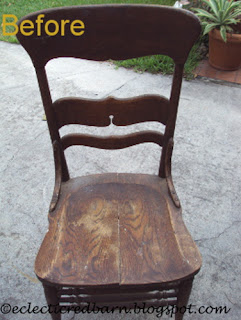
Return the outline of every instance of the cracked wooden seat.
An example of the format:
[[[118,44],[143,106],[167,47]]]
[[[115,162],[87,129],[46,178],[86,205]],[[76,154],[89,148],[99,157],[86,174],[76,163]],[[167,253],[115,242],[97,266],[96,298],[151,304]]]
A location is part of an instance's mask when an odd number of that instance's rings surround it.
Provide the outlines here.
[[[37,257],[35,270],[38,277],[43,281],[47,281],[61,286],[122,285],[147,284],[176,281],[196,273],[200,267],[200,256],[194,243],[187,231],[181,218],[181,209],[176,207],[169,195],[166,180],[153,175],[119,174],[112,174],[96,175],[72,179],[64,183],[60,199],[57,207],[50,215],[50,226]]]
[[[171,173],[171,162],[174,132],[184,64],[190,50],[200,33],[200,24],[198,19],[191,13],[184,10],[152,5],[98,5],[96,6],[79,6],[51,9],[31,14],[19,21],[19,25],[25,19],[35,22],[39,13],[44,14],[45,19],[60,22],[65,19],[73,20],[80,19],[85,23],[85,31],[78,37],[67,31],[64,36],[57,34],[50,37],[42,27],[40,36],[37,29],[31,35],[25,36],[19,32],[17,36],[20,42],[29,54],[35,67],[54,151],[55,169],[55,185],[49,212],[49,229],[43,241],[36,259],[35,270],[37,276],[43,284],[47,302],[58,307],[73,305],[84,306],[88,303],[103,305],[133,306],[134,302],[143,302],[150,306],[176,305],[179,309],[175,316],[176,320],[184,318],[180,308],[188,303],[194,276],[201,268],[201,258],[198,250],[183,222],[180,203],[174,188]],[[176,62],[170,98],[154,95],[146,95],[125,99],[108,98],[100,100],[64,97],[52,103],[45,68],[46,63],[53,58],[64,57],[82,58],[99,61],[110,59],[125,59],[154,54],[164,54],[169,56]],[[81,145],[105,149],[122,149],[136,144],[154,142],[163,148],[158,175],[115,173],[87,176],[70,179],[64,150],[74,145]],[[122,136],[96,136],[84,134],[70,134],[60,137],[59,128],[69,124],[76,124],[103,127],[112,123],[117,126],[124,126],[147,121],[157,121],[165,126],[164,134],[156,131],[142,131]],[[51,313],[52,320],[61,320],[61,313]]]

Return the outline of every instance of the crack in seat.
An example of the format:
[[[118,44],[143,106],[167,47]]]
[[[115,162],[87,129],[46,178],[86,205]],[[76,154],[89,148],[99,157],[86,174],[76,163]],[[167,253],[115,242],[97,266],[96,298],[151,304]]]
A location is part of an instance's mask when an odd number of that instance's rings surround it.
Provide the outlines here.
[[[49,216],[49,230],[43,242],[36,260],[35,270],[38,277],[42,280],[63,286],[114,285],[126,285],[171,282],[184,279],[188,276],[193,275],[200,269],[201,261],[200,255],[182,220],[181,209],[176,207],[169,195],[166,180],[156,176],[135,174],[118,174],[95,175],[72,179],[63,184],[58,206]]]

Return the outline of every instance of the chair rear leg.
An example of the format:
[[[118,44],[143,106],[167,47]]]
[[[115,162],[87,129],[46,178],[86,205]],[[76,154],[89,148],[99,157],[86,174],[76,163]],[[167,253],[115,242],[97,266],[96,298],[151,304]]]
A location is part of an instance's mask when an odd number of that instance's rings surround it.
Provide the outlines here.
[[[193,279],[195,278],[192,278],[181,282],[180,286],[179,287],[177,298],[177,306],[178,310],[175,316],[175,320],[182,320],[186,309],[185,307],[187,306],[192,287]]]
[[[47,304],[52,306],[50,308],[50,312],[52,319],[53,320],[61,320],[61,314],[59,308],[59,300],[57,294],[57,288],[53,286],[49,286],[45,284],[43,284],[43,286],[47,303]]]

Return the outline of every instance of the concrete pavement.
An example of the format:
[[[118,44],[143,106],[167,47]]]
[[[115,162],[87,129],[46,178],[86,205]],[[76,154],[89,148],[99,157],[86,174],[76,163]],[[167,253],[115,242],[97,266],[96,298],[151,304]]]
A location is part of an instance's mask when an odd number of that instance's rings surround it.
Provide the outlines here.
[[[196,312],[200,306],[225,306],[231,309],[228,314],[187,314],[184,319],[205,320],[203,319],[237,320],[241,319],[241,244],[240,219],[241,203],[240,191],[241,185],[241,87],[234,87],[195,79],[189,82],[184,80],[177,122],[173,160],[173,175],[176,188],[182,204],[184,221],[200,249],[203,259],[203,267],[196,277],[189,303],[196,305]],[[21,46],[0,42],[0,76],[1,80],[0,93],[0,130],[1,160],[0,165],[1,231],[0,263],[1,267],[0,302],[23,307],[28,304],[42,306],[46,304],[42,287],[35,276],[33,267],[36,254],[48,227],[47,212],[54,181],[54,171],[52,153],[46,121],[43,121],[43,111],[34,70],[29,57]],[[171,77],[146,73],[141,74],[121,68],[117,70],[110,62],[98,62],[70,59],[61,59],[50,62],[47,67],[54,99],[64,96],[80,96],[88,98],[101,98],[111,95],[121,98],[147,93],[168,95]],[[157,173],[160,150],[156,145],[145,144],[118,151],[105,151],[81,147],[74,148],[67,151],[72,176],[106,172],[126,172]],[[63,319],[156,319],[157,314],[141,314],[135,315],[116,314],[92,315],[65,315]],[[33,314],[23,315],[10,313],[6,316],[0,312],[0,319],[46,319],[50,319],[49,315]],[[138,128],[157,128],[157,124],[139,124]],[[84,132],[100,133],[100,129],[83,128]],[[113,132],[113,127],[101,129],[103,133]],[[126,129],[117,128],[116,134],[127,133]],[[66,80],[61,81],[62,74]],[[75,125],[72,130],[77,130]],[[128,132],[133,130],[132,126]]]

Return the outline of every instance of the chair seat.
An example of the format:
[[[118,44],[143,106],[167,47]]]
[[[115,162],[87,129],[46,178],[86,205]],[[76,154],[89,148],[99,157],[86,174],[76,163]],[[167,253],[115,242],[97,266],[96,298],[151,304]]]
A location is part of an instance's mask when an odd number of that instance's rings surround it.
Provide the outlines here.
[[[55,210],[49,214],[49,230],[46,235],[36,258],[35,269],[36,274],[41,281],[63,286],[130,285],[140,285],[171,282],[181,280],[197,273],[201,266],[201,258],[198,250],[183,222],[180,208],[175,207],[168,192],[166,180],[156,176],[140,174],[112,174],[94,175],[72,179],[62,184],[60,198]]]

